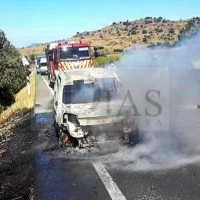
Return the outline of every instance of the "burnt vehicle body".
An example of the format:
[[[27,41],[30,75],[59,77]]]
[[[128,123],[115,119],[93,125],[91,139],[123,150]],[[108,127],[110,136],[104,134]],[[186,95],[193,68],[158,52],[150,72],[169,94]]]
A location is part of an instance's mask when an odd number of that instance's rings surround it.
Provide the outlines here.
[[[94,68],[90,69],[79,69],[66,72],[58,72],[56,75],[56,80],[54,90],[54,119],[55,129],[61,145],[85,147],[91,145],[91,141],[88,139],[90,135],[112,132],[116,133],[120,138],[124,135],[130,134],[135,127],[131,126],[131,128],[126,122],[126,110],[120,108],[122,104],[124,96],[123,88],[118,77],[113,71],[100,68]]]

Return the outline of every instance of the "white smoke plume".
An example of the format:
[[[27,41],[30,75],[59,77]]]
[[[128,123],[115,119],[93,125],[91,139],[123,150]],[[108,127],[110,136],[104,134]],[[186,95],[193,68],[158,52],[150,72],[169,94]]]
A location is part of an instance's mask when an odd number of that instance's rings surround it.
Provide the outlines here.
[[[126,91],[130,90],[138,109],[144,114],[145,107],[149,105],[144,99],[144,89],[160,89],[162,94],[161,98],[156,100],[162,105],[162,122],[168,122],[165,128],[157,130],[155,126],[149,129],[144,127],[146,125],[139,123],[140,132],[142,139],[142,143],[130,148],[123,147],[117,152],[102,159],[112,167],[119,167],[122,169],[132,170],[136,171],[166,169],[189,164],[200,161],[200,110],[197,109],[197,104],[200,104],[200,69],[192,69],[191,61],[196,60],[200,60],[200,33],[190,39],[180,47],[167,49],[162,49],[158,48],[151,50],[142,49],[134,50],[125,53],[116,65],[118,69],[117,73],[121,79]],[[158,73],[152,70],[161,69],[161,72]],[[156,119],[150,116],[151,121]],[[150,98],[156,98],[156,96]]]

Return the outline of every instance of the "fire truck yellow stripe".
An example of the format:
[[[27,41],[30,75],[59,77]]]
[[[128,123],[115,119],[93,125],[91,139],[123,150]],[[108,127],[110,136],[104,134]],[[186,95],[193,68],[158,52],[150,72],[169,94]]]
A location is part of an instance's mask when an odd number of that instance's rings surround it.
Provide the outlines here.
[[[59,70],[71,70],[85,68],[93,68],[93,60],[85,60],[83,61],[79,62],[81,63],[74,61],[76,62],[69,62],[71,63],[66,62],[62,62],[58,64]]]

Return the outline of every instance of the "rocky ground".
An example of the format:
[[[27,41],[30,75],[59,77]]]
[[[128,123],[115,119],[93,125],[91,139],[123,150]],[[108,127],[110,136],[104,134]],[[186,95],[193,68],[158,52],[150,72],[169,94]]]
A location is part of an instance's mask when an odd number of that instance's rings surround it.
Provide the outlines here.
[[[32,194],[33,190],[34,164],[34,151],[33,147],[35,139],[35,135],[31,129],[31,114],[29,113],[22,117],[18,117],[8,122],[2,127],[0,131],[1,135],[1,141],[0,152],[1,150],[0,159],[0,199],[2,200],[6,199],[10,200],[15,199],[31,199]],[[9,135],[5,141],[5,135]]]

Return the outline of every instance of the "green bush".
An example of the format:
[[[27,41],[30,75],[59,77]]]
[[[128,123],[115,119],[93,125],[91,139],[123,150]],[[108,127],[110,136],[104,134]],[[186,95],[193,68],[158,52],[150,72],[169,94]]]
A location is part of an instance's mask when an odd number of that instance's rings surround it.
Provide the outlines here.
[[[145,43],[147,43],[147,41],[148,41],[146,37],[144,37],[142,41]]]
[[[119,53],[123,52],[123,49],[114,49],[113,52]]]
[[[30,56],[25,56],[27,60],[28,60],[30,64],[34,64],[35,63],[36,55],[32,54],[28,55]]]
[[[132,30],[131,33],[132,35],[136,35],[138,33],[134,30]]]
[[[134,31],[138,30],[137,29],[136,25],[135,27],[134,25],[131,30]]]
[[[0,113],[8,106],[12,104],[14,101],[14,95],[23,88],[26,84],[26,74],[28,73],[28,69],[22,65],[22,61],[21,56],[17,49],[13,46],[10,43],[7,39],[4,32],[0,30],[0,80]]]
[[[107,55],[104,57],[99,57],[95,59],[94,58],[94,63],[95,67],[102,67],[109,63],[110,60],[118,61],[120,59],[120,55],[118,54],[109,54],[111,55]]]
[[[171,33],[171,34],[175,32],[174,29],[175,28],[170,28],[169,33]]]
[[[158,29],[157,33],[158,32],[159,33],[163,32],[163,29]]]
[[[100,57],[106,57],[106,53],[105,50],[99,50],[98,55]]]
[[[142,30],[142,34],[147,34],[147,31],[146,30]]]

